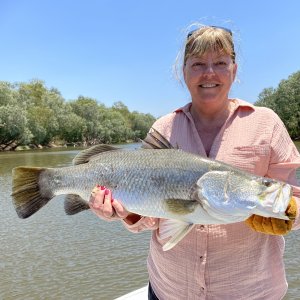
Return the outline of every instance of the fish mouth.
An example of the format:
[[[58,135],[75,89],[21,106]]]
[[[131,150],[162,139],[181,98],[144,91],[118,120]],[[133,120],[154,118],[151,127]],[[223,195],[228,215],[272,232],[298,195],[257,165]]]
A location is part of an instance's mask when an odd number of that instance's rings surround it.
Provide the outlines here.
[[[275,214],[274,217],[280,218],[284,219],[289,220],[285,213],[286,210],[292,196],[292,189],[290,185],[286,183],[280,183],[271,186],[267,188],[264,192],[259,195],[259,198],[264,201],[264,206],[269,207],[270,207],[271,211]]]

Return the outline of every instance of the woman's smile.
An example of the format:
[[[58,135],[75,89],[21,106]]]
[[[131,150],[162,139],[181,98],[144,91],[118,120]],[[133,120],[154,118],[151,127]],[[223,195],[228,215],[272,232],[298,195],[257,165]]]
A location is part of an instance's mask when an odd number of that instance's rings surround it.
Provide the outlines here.
[[[200,84],[199,87],[204,88],[210,88],[208,89],[213,88],[220,86],[218,85],[220,84],[208,83],[203,83],[205,84]]]

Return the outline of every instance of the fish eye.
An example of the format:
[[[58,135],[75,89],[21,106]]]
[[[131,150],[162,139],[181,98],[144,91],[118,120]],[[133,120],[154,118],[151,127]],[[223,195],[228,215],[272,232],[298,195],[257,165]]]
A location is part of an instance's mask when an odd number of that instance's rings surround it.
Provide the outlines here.
[[[272,184],[272,182],[266,179],[263,179],[262,182],[262,184],[266,186],[266,187],[270,187]]]

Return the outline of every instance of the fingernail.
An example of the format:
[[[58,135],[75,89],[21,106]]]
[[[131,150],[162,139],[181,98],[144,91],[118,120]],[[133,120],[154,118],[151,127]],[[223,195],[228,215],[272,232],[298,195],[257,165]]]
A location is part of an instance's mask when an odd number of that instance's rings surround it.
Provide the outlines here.
[[[102,186],[98,184],[96,184],[96,188],[99,190],[104,190],[107,188],[104,186]]]
[[[105,195],[108,195],[110,191],[108,190],[110,189],[106,189],[105,191]]]

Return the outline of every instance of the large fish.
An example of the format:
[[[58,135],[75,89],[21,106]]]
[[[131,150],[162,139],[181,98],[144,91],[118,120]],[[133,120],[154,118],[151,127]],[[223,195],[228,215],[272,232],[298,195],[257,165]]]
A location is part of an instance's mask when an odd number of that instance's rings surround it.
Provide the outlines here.
[[[162,222],[163,226],[160,230],[161,238],[172,237],[164,247],[164,250],[170,249],[191,230],[195,224],[225,224],[243,221],[253,214],[289,220],[285,212],[292,194],[291,186],[285,183],[258,176],[245,172],[226,164],[173,148],[157,131],[153,130],[144,141],[144,148],[165,148],[160,150],[154,149],[122,150],[108,145],[98,145],[83,151],[74,158],[72,166],[59,168],[42,168],[18,167],[13,170],[12,196],[16,211],[20,218],[27,218],[36,212],[55,196],[65,194],[65,212],[71,215],[90,208],[88,203],[92,189],[97,184],[105,186],[112,191],[115,199],[120,199],[125,208],[129,211],[140,215],[169,219],[169,221]]]

